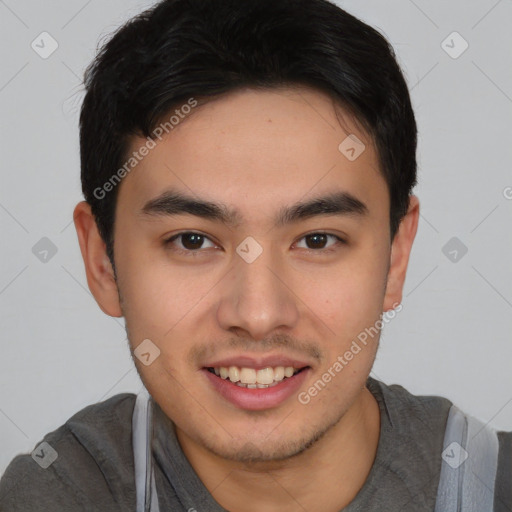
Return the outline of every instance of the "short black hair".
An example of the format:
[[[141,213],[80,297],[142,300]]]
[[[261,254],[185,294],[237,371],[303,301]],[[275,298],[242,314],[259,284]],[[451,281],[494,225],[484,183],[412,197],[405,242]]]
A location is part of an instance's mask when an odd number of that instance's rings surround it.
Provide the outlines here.
[[[164,0],[125,23],[102,47],[84,74],[85,95],[80,116],[81,183],[85,199],[89,203],[113,264],[113,236],[118,186],[104,186],[126,174],[118,172],[126,162],[132,135],[150,137],[157,124],[178,105],[187,103],[192,98],[201,98],[203,102],[238,89],[249,87],[268,89],[284,86],[311,86],[327,94],[354,117],[371,137],[377,150],[381,172],[388,186],[390,197],[390,231],[392,240],[409,205],[409,197],[417,181],[416,157],[417,129],[408,89],[392,47],[380,33],[328,0]]]

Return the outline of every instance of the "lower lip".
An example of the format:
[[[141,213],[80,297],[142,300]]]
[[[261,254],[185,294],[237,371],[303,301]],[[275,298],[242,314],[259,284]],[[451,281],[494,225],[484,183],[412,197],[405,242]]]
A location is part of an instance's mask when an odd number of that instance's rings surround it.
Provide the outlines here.
[[[306,368],[293,376],[285,379],[276,385],[268,388],[259,388],[251,389],[238,386],[227,379],[223,379],[217,376],[206,369],[203,370],[213,387],[218,392],[227,400],[239,408],[249,410],[262,410],[276,407],[298,391],[304,382],[310,369]]]

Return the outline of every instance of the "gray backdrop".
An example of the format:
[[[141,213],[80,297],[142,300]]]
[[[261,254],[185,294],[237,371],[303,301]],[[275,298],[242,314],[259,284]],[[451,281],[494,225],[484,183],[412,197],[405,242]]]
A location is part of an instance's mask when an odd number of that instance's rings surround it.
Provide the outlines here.
[[[421,218],[404,291],[403,310],[385,327],[373,375],[388,384],[399,383],[415,394],[438,394],[448,397],[466,411],[502,430],[512,430],[512,174],[508,163],[512,161],[512,58],[512,0],[437,1],[415,0],[347,0],[338,4],[383,32],[393,44],[410,86],[420,132],[418,155],[420,182],[415,191],[421,201]],[[94,56],[97,43],[125,20],[154,2],[137,0],[0,0],[1,67],[0,72],[1,145],[0,226],[0,318],[1,332],[0,381],[0,473],[17,453],[31,451],[47,432],[55,429],[81,408],[122,392],[136,392],[142,387],[130,357],[122,320],[105,317],[88,291],[74,227],[71,222],[73,206],[81,199],[79,180],[78,114],[82,98],[81,79],[84,68]]]

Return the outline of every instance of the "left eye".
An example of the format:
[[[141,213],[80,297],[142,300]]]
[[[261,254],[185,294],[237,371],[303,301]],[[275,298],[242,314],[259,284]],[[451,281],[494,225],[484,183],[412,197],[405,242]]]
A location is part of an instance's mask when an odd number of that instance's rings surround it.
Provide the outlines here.
[[[338,236],[326,233],[313,233],[303,237],[301,240],[304,240],[306,247],[302,246],[303,248],[316,250],[329,248],[338,243],[344,243],[344,241]],[[329,240],[334,242],[328,245]]]

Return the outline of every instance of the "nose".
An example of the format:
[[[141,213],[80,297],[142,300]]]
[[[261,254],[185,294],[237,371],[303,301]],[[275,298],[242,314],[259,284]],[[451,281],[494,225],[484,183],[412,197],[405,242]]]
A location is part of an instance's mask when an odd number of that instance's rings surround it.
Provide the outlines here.
[[[236,257],[234,262],[235,268],[226,277],[226,282],[217,312],[218,322],[223,329],[238,333],[242,330],[244,335],[259,341],[277,329],[288,330],[296,326],[299,317],[298,300],[285,268],[269,250],[264,250],[260,256],[253,263],[248,263],[241,258]]]

